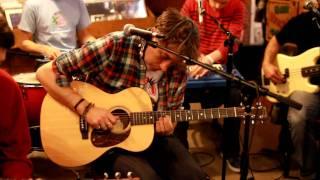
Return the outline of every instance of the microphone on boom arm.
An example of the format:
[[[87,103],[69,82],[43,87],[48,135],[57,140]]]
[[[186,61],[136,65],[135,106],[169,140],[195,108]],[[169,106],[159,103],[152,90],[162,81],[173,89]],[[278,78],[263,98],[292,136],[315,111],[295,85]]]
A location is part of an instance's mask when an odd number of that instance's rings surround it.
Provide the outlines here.
[[[161,39],[165,38],[165,35],[164,35],[160,33],[150,31],[143,29],[138,28],[131,24],[126,24],[123,29],[125,35],[127,36],[136,35],[146,39],[150,39],[154,37]]]

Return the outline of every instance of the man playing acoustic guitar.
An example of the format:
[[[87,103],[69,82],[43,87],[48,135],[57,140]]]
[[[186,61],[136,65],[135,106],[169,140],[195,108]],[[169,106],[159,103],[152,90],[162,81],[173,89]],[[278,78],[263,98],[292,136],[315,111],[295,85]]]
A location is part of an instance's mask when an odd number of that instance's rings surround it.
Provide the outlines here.
[[[186,67],[178,57],[163,50],[148,45],[145,39],[135,35],[131,36],[123,32],[113,32],[93,42],[88,43],[81,48],[59,56],[56,60],[41,67],[37,72],[37,77],[44,87],[52,97],[76,113],[89,124],[90,128],[94,128],[97,133],[97,138],[116,127],[120,118],[116,113],[112,113],[112,109],[101,107],[98,102],[100,98],[95,98],[95,102],[81,95],[81,88],[76,92],[70,86],[73,77],[86,77],[86,82],[90,83],[108,93],[117,93],[131,87],[138,87],[144,89],[149,95],[152,100],[153,110],[174,110],[180,108],[183,101],[187,78]],[[146,180],[169,179],[175,180],[182,179],[191,179],[198,180],[207,178],[207,176],[176,137],[172,135],[175,125],[167,115],[163,115],[156,122],[154,128],[156,132],[153,140],[150,146],[142,152],[130,152],[118,149],[113,149],[107,152],[95,162],[97,171],[103,172],[108,164],[112,171],[126,172],[132,171],[134,175]],[[153,37],[152,40],[163,46],[189,57],[198,58],[198,47],[199,43],[198,30],[191,20],[180,15],[178,11],[169,9],[159,16],[152,31],[166,35],[163,39]],[[73,152],[69,152],[71,156],[76,156],[79,160],[88,154],[85,153],[78,155]],[[151,138],[143,131],[139,131],[142,135],[139,140],[143,141],[144,138]],[[131,101],[125,95],[117,107],[121,107],[121,103]],[[111,103],[115,99],[109,98],[104,103]],[[88,141],[83,137],[79,134],[79,140]],[[76,138],[69,146],[76,145]],[[64,147],[55,147],[63,151]],[[60,144],[59,140],[55,139],[56,143]],[[59,131],[68,131],[66,128]],[[87,147],[84,151],[91,149]],[[89,94],[94,96],[99,94]],[[62,113],[59,111],[54,114]],[[127,107],[133,109],[136,107]],[[95,148],[99,150],[100,146]],[[94,141],[98,139],[90,139]],[[118,139],[110,139],[116,141]],[[51,142],[50,146],[54,146]]]
[[[315,52],[313,57],[301,59],[297,61],[304,62],[311,62],[314,58],[319,59],[320,55],[320,17],[316,13],[309,11],[311,12],[303,13],[291,19],[280,31],[280,32],[271,39],[266,48],[262,68],[265,77],[271,80],[274,84],[279,85],[287,83],[289,88],[294,82],[288,79],[295,75],[292,69],[288,69],[286,73],[279,70],[279,64],[276,60],[276,57],[282,45],[286,43],[293,43],[297,45],[298,52],[299,54],[310,51]],[[291,132],[291,136],[294,147],[294,157],[299,164],[301,169],[300,168],[301,177],[307,179],[316,179],[316,173],[318,173],[317,179],[319,179],[319,169],[320,165],[315,138],[313,123],[320,121],[319,115],[320,111],[320,96],[319,92],[311,93],[297,89],[297,90],[290,94],[290,98],[302,104],[303,108],[299,110],[289,107],[287,118]],[[318,3],[314,0],[312,6],[313,10],[319,11]],[[295,63],[294,61],[289,61],[288,64]],[[301,83],[295,86],[303,86]],[[296,62],[294,66],[300,62]],[[291,74],[288,76],[284,74]],[[286,82],[286,76],[288,77]]]

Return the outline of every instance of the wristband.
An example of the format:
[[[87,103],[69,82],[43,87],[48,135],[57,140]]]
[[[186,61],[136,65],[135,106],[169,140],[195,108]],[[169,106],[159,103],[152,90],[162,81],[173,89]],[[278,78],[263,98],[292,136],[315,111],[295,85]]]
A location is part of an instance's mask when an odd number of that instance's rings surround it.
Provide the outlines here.
[[[77,111],[77,107],[86,99],[82,98],[74,105],[74,110]]]
[[[85,108],[83,114],[80,116],[84,119],[86,119],[86,116],[89,111],[93,106],[94,108],[94,104],[93,103],[89,103]]]

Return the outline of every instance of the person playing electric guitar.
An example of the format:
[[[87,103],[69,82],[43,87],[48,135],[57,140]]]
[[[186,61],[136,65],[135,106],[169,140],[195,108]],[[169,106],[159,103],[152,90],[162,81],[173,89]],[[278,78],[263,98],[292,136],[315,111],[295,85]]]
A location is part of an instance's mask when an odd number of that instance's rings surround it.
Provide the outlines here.
[[[294,147],[294,157],[300,166],[300,173],[302,178],[313,179],[319,179],[319,171],[320,165],[318,160],[319,156],[316,144],[313,123],[320,121],[320,93],[309,93],[302,91],[294,91],[290,96],[290,98],[302,104],[303,106],[301,110],[295,109],[289,107],[287,118],[291,132],[291,136]],[[314,47],[320,47],[320,17],[317,17],[312,11],[303,13],[293,18],[281,29],[279,33],[272,37],[266,48],[262,66],[262,70],[266,78],[270,79],[273,83],[277,84],[286,82],[284,75],[280,72],[276,63],[276,56],[279,52],[281,46],[286,43],[293,43],[297,45],[298,53],[302,53]],[[319,5],[320,1],[317,2],[314,0],[313,4],[319,11]],[[305,59],[307,62],[309,59]]]

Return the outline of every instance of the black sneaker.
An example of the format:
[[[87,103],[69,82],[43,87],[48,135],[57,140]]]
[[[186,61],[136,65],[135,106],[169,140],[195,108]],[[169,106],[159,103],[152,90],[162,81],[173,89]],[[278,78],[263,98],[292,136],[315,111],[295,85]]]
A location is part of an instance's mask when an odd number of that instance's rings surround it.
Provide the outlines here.
[[[239,156],[235,157],[229,158],[226,160],[228,168],[232,171],[238,173],[240,173],[240,157]]]

